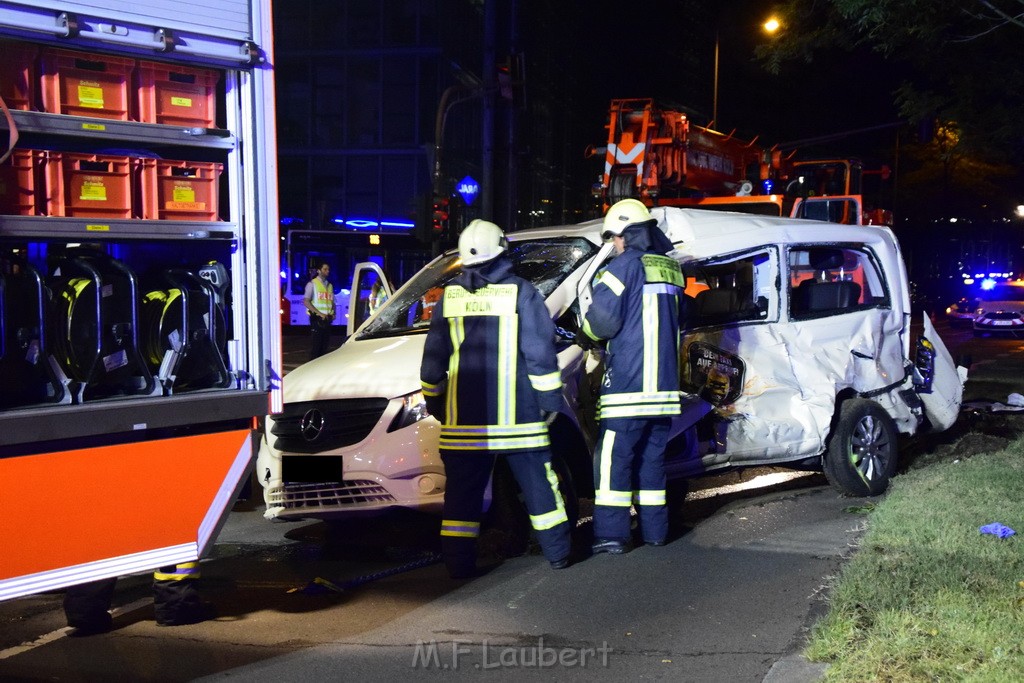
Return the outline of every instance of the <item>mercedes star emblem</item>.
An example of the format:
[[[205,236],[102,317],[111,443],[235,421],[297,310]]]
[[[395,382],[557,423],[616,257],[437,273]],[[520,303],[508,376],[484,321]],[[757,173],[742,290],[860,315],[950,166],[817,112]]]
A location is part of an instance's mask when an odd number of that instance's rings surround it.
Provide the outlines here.
[[[322,432],[324,427],[324,417],[322,413],[319,409],[314,408],[307,411],[303,416],[300,423],[300,432],[303,438],[308,442],[312,442],[318,439]]]

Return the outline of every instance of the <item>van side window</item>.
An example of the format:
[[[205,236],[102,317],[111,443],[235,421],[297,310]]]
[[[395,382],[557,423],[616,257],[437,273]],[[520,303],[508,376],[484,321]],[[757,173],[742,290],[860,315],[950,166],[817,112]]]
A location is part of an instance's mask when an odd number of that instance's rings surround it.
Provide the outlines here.
[[[788,258],[789,268],[789,305],[791,319],[813,318],[844,313],[860,309],[889,305],[888,295],[878,267],[868,251],[857,247],[839,246],[809,246],[790,249]]]
[[[687,328],[707,327],[739,322],[763,321],[767,319],[772,300],[777,299],[777,292],[772,282],[770,260],[767,252],[759,252],[722,260],[685,263],[682,268],[686,283],[684,291],[688,298]]]

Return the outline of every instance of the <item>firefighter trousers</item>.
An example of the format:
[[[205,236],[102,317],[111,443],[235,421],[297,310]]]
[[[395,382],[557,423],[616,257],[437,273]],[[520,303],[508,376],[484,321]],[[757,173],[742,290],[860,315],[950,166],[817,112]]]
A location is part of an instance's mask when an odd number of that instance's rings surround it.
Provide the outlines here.
[[[598,445],[595,472],[594,538],[627,542],[630,538],[630,507],[636,502],[642,536],[645,543],[664,543],[668,530],[668,515],[666,503],[664,455],[671,423],[670,418],[617,418],[602,420],[601,435]]]
[[[187,562],[173,566],[163,567],[153,573],[153,590],[155,620],[161,624],[193,623],[209,616],[209,607],[202,601],[195,584],[200,575],[199,562]],[[79,629],[99,631],[109,629],[111,625],[110,611],[117,579],[114,577],[71,586],[66,589],[63,604],[68,625]]]
[[[157,623],[161,625],[180,625],[200,622],[213,617],[211,606],[203,600],[196,586],[196,580],[200,578],[199,562],[188,562],[158,569],[153,576],[154,612]]]
[[[445,467],[447,479],[441,532],[442,554],[449,573],[455,576],[469,576],[475,571],[478,540],[482,515],[483,496],[494,466],[496,453],[488,450],[456,451],[441,448],[440,454]],[[517,451],[503,454],[522,492],[531,523],[546,559],[556,562],[569,556],[571,542],[569,526],[563,500],[558,488],[558,480],[551,466],[550,451],[544,450]]]

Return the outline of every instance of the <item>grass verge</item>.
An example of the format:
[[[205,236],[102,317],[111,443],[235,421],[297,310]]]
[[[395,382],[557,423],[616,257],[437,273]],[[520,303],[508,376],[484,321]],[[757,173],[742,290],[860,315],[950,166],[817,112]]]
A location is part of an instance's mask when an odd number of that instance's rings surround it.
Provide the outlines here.
[[[861,546],[846,565],[831,592],[829,614],[814,626],[805,655],[811,660],[830,663],[827,681],[1024,681],[1024,457],[1024,438],[1015,438],[1003,450],[932,464],[896,477],[886,497],[873,509]],[[1004,539],[979,533],[979,527],[997,521],[1017,531],[1017,535]]]

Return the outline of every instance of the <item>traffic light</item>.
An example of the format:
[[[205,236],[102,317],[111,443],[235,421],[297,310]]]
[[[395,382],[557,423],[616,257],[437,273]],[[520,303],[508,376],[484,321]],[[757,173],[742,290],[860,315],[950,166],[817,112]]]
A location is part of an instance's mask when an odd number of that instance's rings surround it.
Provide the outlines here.
[[[449,220],[449,197],[437,195],[433,197],[432,214],[432,234],[435,239],[439,239],[446,233]]]
[[[448,236],[451,217],[450,197],[442,194],[420,194],[415,199],[416,209],[415,224],[413,235],[420,241],[425,244],[437,242]]]
[[[523,53],[513,53],[505,56],[497,62],[497,80],[500,94],[502,98],[509,101],[514,108],[523,108],[525,104],[525,57]]]

